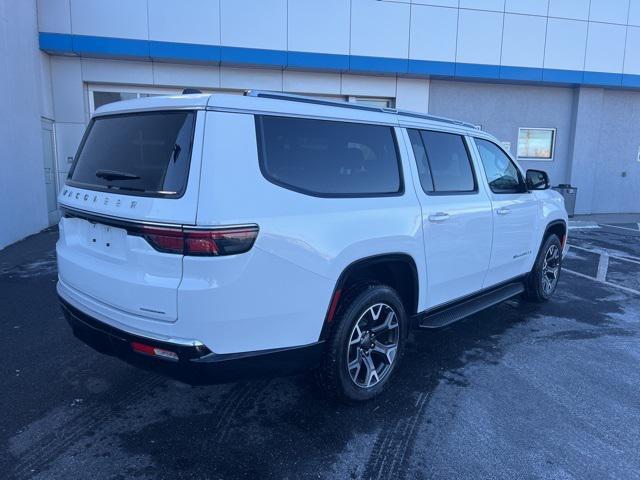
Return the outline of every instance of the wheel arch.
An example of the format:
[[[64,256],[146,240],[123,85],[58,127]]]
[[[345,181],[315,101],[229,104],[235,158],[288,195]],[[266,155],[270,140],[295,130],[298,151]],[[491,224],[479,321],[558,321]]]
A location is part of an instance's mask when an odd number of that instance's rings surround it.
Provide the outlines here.
[[[409,317],[417,312],[419,297],[419,281],[418,270],[415,259],[408,253],[395,252],[374,255],[353,261],[343,269],[336,282],[326,313],[320,336],[320,340],[326,339],[334,323],[334,317],[341,300],[350,286],[356,286],[362,282],[378,282],[396,289],[402,299],[406,312]]]
[[[562,247],[564,247],[564,242],[566,241],[567,231],[567,225],[565,221],[561,219],[557,219],[559,220],[554,220],[548,223],[546,227],[540,243],[540,249],[547,237],[551,234],[555,234],[559,237]]]

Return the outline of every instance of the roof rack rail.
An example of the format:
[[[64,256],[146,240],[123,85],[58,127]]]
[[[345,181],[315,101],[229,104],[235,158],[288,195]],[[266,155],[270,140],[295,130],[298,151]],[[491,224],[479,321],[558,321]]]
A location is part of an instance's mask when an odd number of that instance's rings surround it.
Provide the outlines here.
[[[395,113],[395,109],[391,109],[387,108],[368,105],[358,104],[335,100],[330,100],[300,95],[279,92],[258,90],[248,90],[243,94],[247,96],[263,98],[288,100],[297,102],[321,105],[334,106],[369,111],[374,111],[390,113]]]
[[[393,108],[351,103],[346,101],[330,100],[319,98],[281,92],[260,90],[246,90],[243,95],[248,96],[262,98],[287,100],[292,101],[320,105],[334,106],[353,109],[386,113],[424,119],[434,121],[448,123],[466,127],[468,128],[477,129],[477,127],[470,123],[427,114],[402,110],[398,110]]]
[[[416,112],[404,110],[398,110],[397,113],[399,115],[418,118],[435,121],[454,124],[474,129],[478,129],[478,126],[471,123],[439,116],[428,114],[424,114]]]

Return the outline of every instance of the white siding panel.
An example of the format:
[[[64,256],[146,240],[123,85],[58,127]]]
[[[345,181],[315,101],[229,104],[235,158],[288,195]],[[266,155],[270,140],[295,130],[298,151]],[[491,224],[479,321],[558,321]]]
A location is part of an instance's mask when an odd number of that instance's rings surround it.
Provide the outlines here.
[[[415,59],[454,62],[456,53],[456,38],[458,13],[456,9],[429,6],[413,5],[411,16],[411,36],[409,57]]]
[[[50,61],[52,81],[53,101],[56,122],[85,123],[82,76],[80,59],[75,57],[52,56]]]
[[[587,32],[587,22],[574,20],[560,19],[549,18],[548,23],[544,67],[554,69],[577,70],[583,70],[584,66]]]
[[[289,3],[288,12],[288,49],[294,51],[314,52],[349,55],[350,26],[350,3],[343,0],[324,0],[319,2],[315,0],[296,0]]]
[[[259,1],[245,0],[221,0],[221,45],[238,47],[283,50],[287,49],[287,31],[286,27],[287,7],[287,0],[263,0]]]
[[[505,14],[505,18],[503,43],[502,50],[502,65],[507,65],[525,67],[535,67],[539,68],[543,67],[544,57],[544,48],[547,18],[543,17],[524,15]]]
[[[454,7],[458,7],[458,0],[412,0],[411,3],[416,4],[436,6]]]
[[[493,11],[504,12],[505,8],[505,0],[460,0],[459,7],[472,9]]]
[[[302,72],[300,71],[285,70],[283,73],[283,90],[288,92],[303,93],[333,94],[340,95],[340,87],[341,81],[339,73]]]
[[[629,25],[640,26],[640,0],[630,0],[629,16],[628,23]]]
[[[147,0],[71,0],[71,25],[72,25],[73,34],[148,40],[147,18]]]
[[[153,66],[153,77],[155,85],[164,86],[174,86],[182,88],[192,87],[199,88],[220,88],[220,68],[215,66],[196,65],[176,64],[155,62]]]
[[[410,4],[388,2],[382,2],[375,0],[352,0],[351,30],[351,54],[355,55],[397,58],[408,58]]]
[[[595,23],[590,23],[587,42],[587,48],[585,66],[585,70],[606,72],[621,73],[623,66],[624,50],[626,31],[626,27],[618,25]]]
[[[640,27],[629,27],[627,32],[626,49],[626,53],[624,63],[624,73],[640,75],[640,53]]]
[[[38,29],[42,32],[65,33],[71,33],[71,17],[69,0],[37,0],[37,9]]]
[[[428,79],[417,79],[400,77],[397,81],[396,108],[424,113],[428,113],[429,93],[429,89],[430,83]]]
[[[589,15],[589,10],[590,0],[550,0],[549,7],[549,16],[554,17],[583,20],[587,20]]]
[[[621,24],[626,24],[629,10],[629,0],[591,0],[590,15],[590,21],[605,22]]]
[[[220,29],[219,0],[183,0],[178,3],[174,0],[148,0],[149,18],[149,35],[151,40],[212,45],[220,45]]]
[[[457,62],[499,65],[502,38],[503,14],[495,12],[476,11],[468,10],[460,10],[459,15],[457,50]]]
[[[549,0],[506,0],[505,11],[511,13],[516,13],[534,15],[547,16]]]
[[[366,96],[392,98],[396,96],[396,78],[387,76],[369,76],[361,75],[343,74],[342,79],[341,92],[343,95]]]
[[[241,68],[229,67],[220,67],[220,84],[221,88],[244,90],[247,89],[260,89],[267,90],[282,91],[282,70]]]
[[[46,118],[54,120],[55,116],[52,93],[51,72],[51,56],[42,52],[38,53],[40,69],[40,87],[41,109],[41,115]]]
[[[95,82],[152,85],[153,81],[152,62],[146,62],[118,60],[82,58],[82,79],[86,82]]]

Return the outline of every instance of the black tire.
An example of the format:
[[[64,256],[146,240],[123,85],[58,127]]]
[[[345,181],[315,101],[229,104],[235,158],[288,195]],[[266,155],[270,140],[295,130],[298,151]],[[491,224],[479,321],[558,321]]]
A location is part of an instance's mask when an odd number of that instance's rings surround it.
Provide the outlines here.
[[[556,290],[561,270],[562,262],[562,248],[560,240],[556,234],[550,234],[546,238],[538,254],[532,270],[528,276],[525,287],[525,296],[528,300],[539,303],[548,301]],[[550,280],[550,272],[547,266],[551,266],[551,270],[556,270],[555,276],[555,280]],[[550,258],[555,250],[557,256],[551,263]],[[551,283],[551,285],[545,282],[545,276]]]
[[[397,369],[404,350],[408,325],[406,314],[401,298],[395,290],[387,286],[375,284],[369,284],[350,290],[340,303],[334,319],[334,324],[327,341],[326,350],[318,374],[318,380],[321,388],[330,398],[346,403],[355,403],[369,400],[381,393],[389,382]],[[349,369],[348,365],[357,363],[361,366]],[[379,369],[380,375],[369,375],[370,370],[376,373]],[[358,382],[364,385],[369,380],[370,386],[358,385]],[[383,323],[392,326],[385,330]],[[397,342],[394,354],[393,350],[393,342]],[[395,314],[390,317],[391,310]],[[373,317],[377,313],[377,320]]]

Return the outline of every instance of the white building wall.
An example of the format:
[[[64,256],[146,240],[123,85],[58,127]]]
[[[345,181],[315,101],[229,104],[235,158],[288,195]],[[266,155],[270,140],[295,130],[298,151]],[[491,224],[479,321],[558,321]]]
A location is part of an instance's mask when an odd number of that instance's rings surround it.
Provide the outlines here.
[[[0,4],[0,87],[13,93],[0,99],[1,112],[15,112],[0,118],[0,141],[6,146],[0,161],[1,216],[0,247],[47,225],[39,118],[54,120],[59,182],[63,182],[89,117],[88,87],[180,89],[186,87],[240,92],[245,89],[264,89],[343,98],[366,97],[389,99],[398,108],[427,112],[430,104],[441,104],[442,87],[431,89],[430,76],[439,75],[452,79],[496,81],[558,82],[567,85],[640,87],[640,0],[180,0],[3,0]],[[56,56],[38,52],[37,32],[57,34]],[[101,38],[112,39],[115,52],[91,53],[91,48],[105,49]],[[579,203],[581,211],[588,212],[597,201],[583,198]],[[589,119],[576,116],[576,123],[589,127]],[[579,128],[583,135],[592,136],[588,128]],[[569,166],[555,165],[558,173]],[[629,169],[629,178],[638,173]]]
[[[21,0],[6,0],[0,3],[0,89],[3,93],[0,98],[0,248],[41,229],[46,227],[48,222],[46,206],[41,134],[41,112],[50,111],[50,100],[40,78],[47,75],[47,65],[39,51],[36,18],[35,1]]]
[[[114,38],[140,42],[126,56],[159,60],[156,42],[175,42],[177,56],[199,55],[190,46],[218,47],[206,63],[229,65],[240,63],[248,67],[246,48],[261,52],[256,63],[280,69],[305,67],[322,70],[323,59],[307,56],[321,54],[334,56],[332,68],[352,73],[433,74],[459,77],[559,82],[606,86],[640,86],[635,29],[640,25],[640,0],[268,0],[123,0],[38,0],[40,32],[77,36],[67,49],[83,54],[82,36]],[[321,65],[305,65],[305,61]]]

